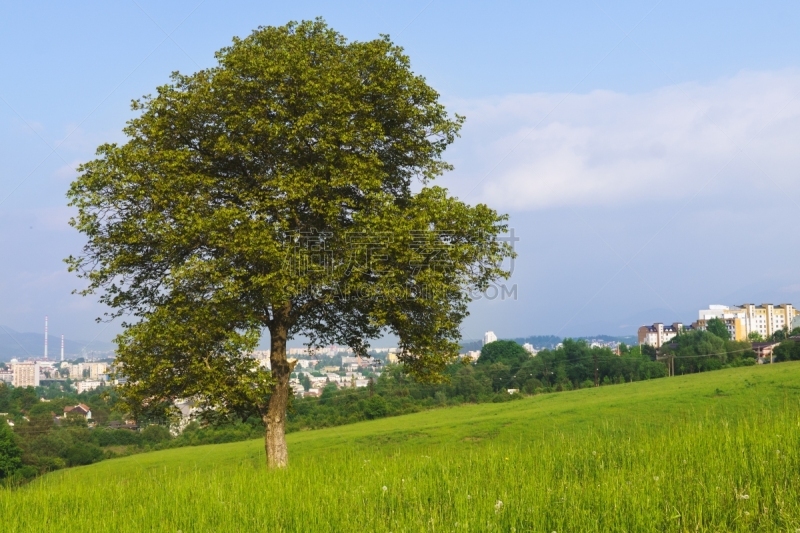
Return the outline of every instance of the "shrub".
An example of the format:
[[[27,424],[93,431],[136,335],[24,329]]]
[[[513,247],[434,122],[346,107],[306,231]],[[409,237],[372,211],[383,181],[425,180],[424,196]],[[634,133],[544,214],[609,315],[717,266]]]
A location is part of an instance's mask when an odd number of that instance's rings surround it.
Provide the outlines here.
[[[141,432],[141,436],[144,441],[154,444],[171,439],[171,435],[169,431],[166,427],[154,424],[148,426]]]
[[[364,411],[366,418],[371,419],[380,418],[386,416],[388,409],[387,401],[380,395],[376,395],[366,400]]]
[[[87,465],[102,460],[104,455],[102,450],[96,445],[89,443],[77,443],[67,450],[65,458],[69,466]]]

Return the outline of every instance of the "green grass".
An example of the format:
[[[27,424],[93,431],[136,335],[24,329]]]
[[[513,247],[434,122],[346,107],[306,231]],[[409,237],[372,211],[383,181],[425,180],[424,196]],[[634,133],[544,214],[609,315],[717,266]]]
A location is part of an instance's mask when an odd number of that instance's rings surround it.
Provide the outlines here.
[[[285,472],[265,472],[262,441],[176,449],[138,455],[50,474],[20,489],[0,491],[0,530],[5,531],[273,531],[560,531],[799,531],[800,523],[800,363],[784,363],[539,396],[515,402],[457,407],[321,430],[300,432],[289,435],[291,467]]]

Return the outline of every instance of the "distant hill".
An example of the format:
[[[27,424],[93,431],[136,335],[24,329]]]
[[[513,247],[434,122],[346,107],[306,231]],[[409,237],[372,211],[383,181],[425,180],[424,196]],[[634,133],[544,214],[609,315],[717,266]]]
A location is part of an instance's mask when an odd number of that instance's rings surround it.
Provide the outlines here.
[[[26,358],[34,356],[42,356],[44,351],[44,333],[17,332],[8,327],[0,325],[0,361],[8,361],[13,358]],[[65,337],[65,357],[72,357],[83,356],[92,352],[99,353],[113,352],[115,346],[111,343],[93,340],[93,342],[67,339]],[[49,359],[56,359],[60,358],[60,335],[51,335],[49,337]]]

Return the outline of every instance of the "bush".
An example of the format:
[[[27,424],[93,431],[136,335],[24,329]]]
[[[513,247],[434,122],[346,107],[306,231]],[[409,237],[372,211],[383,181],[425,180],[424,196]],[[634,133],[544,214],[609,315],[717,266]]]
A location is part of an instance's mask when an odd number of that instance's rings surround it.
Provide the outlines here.
[[[104,455],[102,450],[96,445],[89,443],[79,443],[74,445],[67,450],[65,459],[69,466],[87,465],[102,460]]]
[[[386,416],[388,409],[387,401],[380,395],[376,395],[366,400],[364,410],[365,416],[369,419],[374,419]]]
[[[142,439],[148,443],[155,444],[159,443],[163,441],[170,440],[172,436],[166,427],[154,424],[151,424],[144,429],[141,433]]]
[[[94,443],[102,447],[116,445],[140,445],[142,441],[142,435],[133,431],[125,429],[96,429],[93,433],[91,438]]]

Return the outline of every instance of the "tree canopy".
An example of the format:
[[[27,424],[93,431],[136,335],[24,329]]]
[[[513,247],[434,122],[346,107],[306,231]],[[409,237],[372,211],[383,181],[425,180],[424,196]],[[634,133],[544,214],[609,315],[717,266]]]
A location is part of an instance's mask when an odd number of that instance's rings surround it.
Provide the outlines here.
[[[719,338],[723,340],[730,340],[730,333],[724,321],[717,318],[713,318],[707,321],[706,330]]]
[[[709,331],[695,330],[678,335],[668,344],[662,347],[662,355],[675,357],[675,370],[677,374],[682,374],[713,370],[729,366],[735,366],[750,365],[755,363],[755,354],[749,342],[725,340]]]
[[[127,124],[125,144],[101,144],[95,159],[81,166],[67,196],[79,212],[72,224],[88,238],[82,254],[67,259],[71,269],[89,281],[84,294],[99,292],[101,301],[111,306],[110,316],[128,316],[118,342],[118,361],[129,379],[121,391],[133,408],[165,406],[174,398],[192,396],[220,415],[250,408],[265,420],[267,453],[271,466],[285,466],[287,459],[283,434],[291,368],[286,356],[286,341],[299,333],[312,345],[343,344],[366,356],[369,340],[390,332],[398,337],[401,362],[419,379],[436,380],[458,351],[459,325],[467,313],[470,291],[483,291],[492,280],[508,275],[501,262],[514,251],[497,237],[506,231],[506,218],[483,204],[469,206],[430,182],[450,168],[441,155],[458,134],[463,118],[449,115],[425,80],[411,71],[409,58],[386,37],[365,42],[349,41],[320,20],[259,29],[217,52],[217,66],[188,75],[177,73],[153,95],[133,102],[138,115]],[[264,328],[270,332],[270,372],[245,355],[256,345]]]
[[[482,347],[480,355],[476,364],[481,364],[502,363],[512,367],[521,365],[526,360],[530,357],[530,354],[520,345],[514,341],[506,340],[499,340],[487,344]]]

